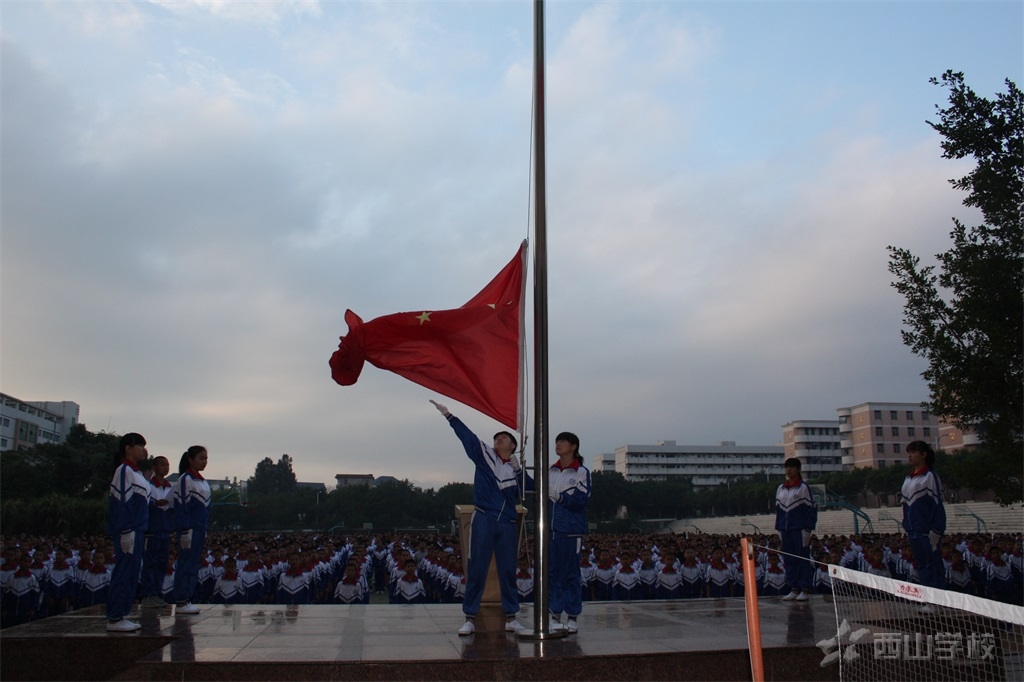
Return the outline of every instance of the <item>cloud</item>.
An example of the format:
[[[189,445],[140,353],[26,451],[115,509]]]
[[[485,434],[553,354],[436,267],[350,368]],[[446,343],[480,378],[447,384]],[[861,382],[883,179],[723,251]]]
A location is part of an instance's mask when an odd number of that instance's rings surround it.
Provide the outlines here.
[[[432,486],[470,478],[470,464],[419,386],[369,367],[352,388],[333,385],[327,367],[350,307],[366,319],[403,310],[458,307],[483,286],[515,252],[533,208],[530,183],[531,77],[528,7],[511,4],[227,3],[103,5],[127,27],[117,40],[85,28],[60,42],[72,14],[92,12],[87,5],[22,5],[5,15],[2,92],[2,366],[5,391],[24,399],[77,400],[89,428],[144,432],[154,453],[173,455],[196,441],[211,448],[210,475],[248,477],[262,458],[292,454],[299,479],[332,482],[335,473],[385,473]],[[548,72],[548,243],[551,425],[580,433],[587,455],[661,438],[693,443],[773,444],[789,419],[833,417],[834,408],[867,400],[921,400],[923,364],[899,343],[901,301],[888,284],[886,245],[897,244],[927,255],[943,250],[951,216],[964,211],[945,180],[963,173],[939,155],[938,139],[922,124],[914,136],[891,126],[892,111],[916,107],[924,119],[933,103],[891,98],[862,84],[783,77],[770,52],[749,47],[742,73],[735,71],[737,32],[730,19],[691,5],[566,4],[552,7]],[[450,403],[483,436],[499,426]],[[775,78],[790,86],[773,96]]]

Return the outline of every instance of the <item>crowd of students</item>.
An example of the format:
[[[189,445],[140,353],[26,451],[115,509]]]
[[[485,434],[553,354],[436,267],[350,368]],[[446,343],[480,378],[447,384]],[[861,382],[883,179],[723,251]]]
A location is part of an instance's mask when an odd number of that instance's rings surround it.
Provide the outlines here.
[[[458,540],[454,535],[390,536],[342,536],[292,532],[288,533],[212,533],[207,537],[194,604],[368,604],[372,592],[391,603],[461,603],[465,590],[465,576]],[[588,535],[580,564],[583,601],[741,597],[745,591],[738,536],[693,533],[648,535]],[[4,549],[0,575],[2,598],[0,626],[5,627],[106,602],[115,553],[110,537],[49,538],[21,536],[0,538]],[[1019,534],[956,534],[943,538],[942,551],[949,589],[1021,605],[1024,562]],[[831,594],[827,563],[916,583],[914,555],[904,535],[865,534],[812,536],[810,547],[815,562],[814,593]],[[787,588],[777,535],[753,537],[756,550],[755,577],[759,596],[785,595]],[[528,546],[520,557],[516,583],[522,603],[532,602],[535,576]],[[163,572],[161,594],[170,602],[177,557],[172,550]]]

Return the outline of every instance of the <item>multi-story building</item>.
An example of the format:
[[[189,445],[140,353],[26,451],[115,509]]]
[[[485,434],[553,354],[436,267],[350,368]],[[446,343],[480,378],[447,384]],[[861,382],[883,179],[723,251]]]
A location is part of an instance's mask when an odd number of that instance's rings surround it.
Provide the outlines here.
[[[0,393],[0,451],[27,449],[39,444],[49,444],[64,443],[72,427],[79,423],[80,406],[76,403],[69,401],[56,402],[52,401],[24,401],[4,393]]]
[[[587,464],[588,468],[593,472],[606,472],[615,471],[615,455],[612,453],[604,453],[593,456]]]
[[[794,457],[800,460],[802,476],[806,479],[813,479],[825,474],[844,471],[840,445],[840,425],[838,420],[795,420],[783,425],[783,445],[786,459]]]
[[[874,468],[906,464],[905,446],[912,441],[919,440],[931,444],[934,449],[954,450],[975,445],[979,442],[978,435],[964,432],[935,418],[919,403],[897,403],[867,402],[855,406],[838,408],[840,447],[843,463],[847,468],[868,467]]]
[[[616,449],[614,456],[614,470],[622,474],[629,481],[660,481],[680,477],[690,477],[695,489],[710,487],[752,476],[783,475],[784,450],[783,446],[737,446],[733,441],[724,441],[714,446],[680,446],[670,439],[650,445],[627,444]]]

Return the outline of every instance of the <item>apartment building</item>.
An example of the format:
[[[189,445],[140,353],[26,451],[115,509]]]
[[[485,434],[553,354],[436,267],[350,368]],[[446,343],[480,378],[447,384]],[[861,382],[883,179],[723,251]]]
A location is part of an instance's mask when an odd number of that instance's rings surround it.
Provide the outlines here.
[[[40,444],[53,444],[62,443],[66,440],[71,428],[79,423],[80,405],[70,401],[24,401],[4,393],[0,393],[0,451],[27,449]]]
[[[738,446],[733,441],[724,441],[712,446],[680,446],[673,440],[663,440],[650,445],[628,444],[616,449],[614,455],[614,470],[622,474],[629,481],[663,481],[678,477],[690,477],[695,489],[711,487],[752,476],[783,475],[784,450],[783,446]],[[608,470],[606,461],[602,461],[602,470]]]
[[[783,446],[786,459],[794,457],[801,461],[801,470],[804,478],[811,479],[830,473],[844,471],[841,449],[840,424],[838,420],[795,420],[783,425]]]
[[[905,446],[912,441],[921,440],[927,442],[935,449],[956,450],[977,445],[979,440],[976,434],[964,432],[935,418],[919,403],[866,402],[854,406],[837,408],[840,437],[840,449],[843,465],[847,468],[864,467],[879,468],[887,466],[906,464]]]

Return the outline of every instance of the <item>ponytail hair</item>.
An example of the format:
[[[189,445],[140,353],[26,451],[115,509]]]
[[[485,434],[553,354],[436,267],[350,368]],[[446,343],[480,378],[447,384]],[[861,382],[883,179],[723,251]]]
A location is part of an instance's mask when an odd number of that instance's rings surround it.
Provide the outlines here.
[[[918,440],[910,443],[906,446],[906,453],[915,452],[924,454],[926,463],[929,468],[934,467],[935,454],[931,446],[924,441]]]
[[[207,451],[205,447],[200,445],[193,445],[186,450],[181,457],[179,464],[178,471],[179,474],[183,474],[190,468],[191,462],[199,453]]]
[[[113,463],[113,467],[116,469],[124,459],[128,448],[140,445],[144,446],[147,444],[145,438],[139,433],[132,432],[123,435],[119,442],[118,450],[114,456]]]

